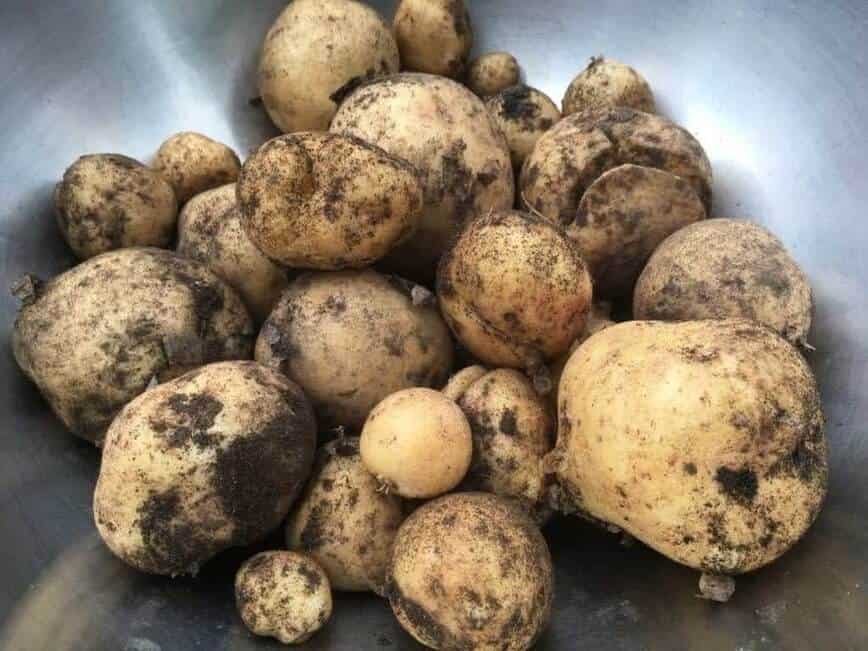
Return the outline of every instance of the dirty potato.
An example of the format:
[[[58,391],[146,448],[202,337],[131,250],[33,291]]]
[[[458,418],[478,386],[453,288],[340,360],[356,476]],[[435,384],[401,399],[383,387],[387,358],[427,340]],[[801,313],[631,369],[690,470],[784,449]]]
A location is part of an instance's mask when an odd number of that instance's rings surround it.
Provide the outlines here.
[[[481,55],[471,62],[468,68],[465,82],[468,87],[479,96],[484,98],[495,95],[520,82],[520,69],[517,61],[512,55],[506,52],[492,52]]]
[[[228,146],[196,132],[182,132],[169,137],[159,148],[152,166],[172,184],[178,203],[183,204],[199,193],[233,182],[237,179],[242,164],[235,152]]]
[[[464,368],[453,375],[442,390],[442,393],[448,398],[457,402],[458,400],[471,385],[488,373],[488,369],[480,365],[472,365]]]
[[[764,228],[750,222],[728,219],[713,219],[684,228],[665,240],[651,258],[636,285],[633,304],[634,315],[636,319],[682,320],[737,317],[749,318],[769,326],[792,343],[806,344],[813,313],[812,291],[808,279],[778,239]]]
[[[252,362],[224,362],[208,365],[143,393],[121,411],[107,432],[94,499],[94,513],[98,532],[111,551],[122,560],[140,571],[164,575],[195,574],[201,565],[222,550],[255,542],[281,523],[310,473],[316,440],[316,425],[312,409],[302,390],[280,373]]]
[[[393,22],[393,29],[400,53],[401,62],[403,70],[427,73],[458,79],[464,72],[468,56],[473,44],[473,33],[468,13],[463,0],[402,0],[397,8]]]
[[[16,289],[23,302],[12,332],[12,349],[19,366],[36,385],[60,420],[74,433],[99,445],[109,424],[120,409],[154,381],[165,381],[211,361],[250,358],[254,336],[253,324],[239,296],[203,265],[160,249],[132,248],[107,253],[89,260],[45,283],[28,276]]]
[[[562,104],[564,116],[583,111],[622,107],[630,108],[649,113],[655,113],[655,101],[649,84],[635,69],[622,63],[602,57],[593,57],[586,69],[573,79],[566,92]]]
[[[167,247],[171,243],[175,228],[178,207],[176,197],[171,185],[159,174],[136,160],[117,154],[93,154],[80,157],[66,171],[54,190],[54,202],[58,224],[64,238],[79,259],[86,259],[115,249],[138,246]]]
[[[513,167],[519,172],[524,161],[530,154],[539,138],[561,118],[560,112],[550,98],[541,92],[525,85],[515,85],[504,90],[487,100],[486,106],[505,136],[510,150]]]

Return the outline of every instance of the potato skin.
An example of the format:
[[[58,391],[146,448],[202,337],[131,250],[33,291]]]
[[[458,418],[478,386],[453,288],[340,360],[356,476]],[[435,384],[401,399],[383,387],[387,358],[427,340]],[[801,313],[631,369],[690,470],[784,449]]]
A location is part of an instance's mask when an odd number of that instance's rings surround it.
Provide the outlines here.
[[[134,159],[117,154],[93,154],[80,157],[65,172],[63,178],[54,190],[54,201],[58,225],[64,238],[77,257],[83,260],[115,249],[139,246],[167,247],[171,242],[175,227],[178,207],[173,188],[161,175]]]
[[[287,521],[286,538],[288,548],[305,551],[324,568],[334,589],[345,591],[373,591],[381,596],[385,595],[385,578],[395,535],[404,517],[402,500],[396,495],[381,491],[379,482],[364,468],[359,452],[359,440],[355,437],[344,437],[328,443],[319,450],[316,463],[304,494]]]
[[[464,73],[468,56],[473,44],[473,32],[469,16],[463,0],[402,0],[397,8],[393,22],[393,29],[400,53],[401,63],[404,70],[427,73],[447,77],[458,78]]]
[[[411,165],[355,137],[328,133],[297,133],[276,138],[267,142],[245,162],[237,187],[237,196],[244,229],[255,245],[274,261],[289,267],[331,270],[368,267],[414,231],[419,220],[423,197],[418,173]]]
[[[255,353],[257,361],[282,371],[301,385],[314,404],[321,426],[329,427],[342,425],[357,430],[362,426],[370,410],[387,395],[411,386],[441,386],[451,370],[453,350],[448,330],[436,309],[428,306],[414,306],[411,297],[412,283],[367,270],[304,274],[291,283],[260,332]]]
[[[513,167],[519,172],[524,161],[530,154],[539,138],[561,118],[561,114],[554,102],[542,92],[525,85],[514,85],[498,93],[486,101],[486,106],[505,135],[510,151]]]
[[[221,187],[198,194],[187,203],[179,215],[177,252],[183,256],[203,263],[237,291],[259,323],[265,320],[288,282],[288,272],[271,261],[250,241],[241,224],[241,216],[236,204],[236,185],[232,183]]]
[[[454,493],[431,501],[418,508],[403,524],[396,539],[390,573],[389,599],[393,610],[402,626],[419,642],[433,649],[523,650],[531,648],[550,618],[553,595],[553,570],[546,542],[529,516],[512,503],[497,496],[484,493]]]
[[[129,248],[103,254],[79,265],[40,286],[34,299],[23,304],[12,331],[12,350],[22,371],[35,383],[55,413],[72,432],[99,445],[108,426],[121,407],[143,391],[154,377],[164,382],[206,362],[251,358],[254,333],[252,321],[240,298],[203,265],[159,249]]]
[[[470,386],[488,373],[488,369],[480,365],[472,365],[464,368],[454,374],[441,391],[449,399],[457,402]]]
[[[559,439],[551,460],[569,506],[622,529],[673,560],[706,572],[729,575],[753,570],[773,561],[793,545],[814,521],[825,498],[828,474],[826,440],[819,394],[811,371],[797,350],[766,327],[747,320],[712,320],[675,323],[636,321],[622,323],[599,332],[578,348],[566,365],[559,389]]]
[[[241,163],[236,153],[228,146],[196,132],[182,132],[173,135],[160,145],[152,166],[165,177],[173,187],[178,203],[183,204],[198,194],[236,181],[241,167]]]
[[[144,572],[168,575],[195,574],[199,566],[221,550],[254,542],[279,525],[304,484],[312,464],[316,439],[316,425],[310,404],[300,388],[279,373],[252,362],[225,362],[205,366],[145,392],[122,409],[107,432],[99,477],[94,496],[94,514],[99,533],[112,552],[128,564]]]
[[[492,366],[531,368],[564,352],[583,329],[591,305],[592,291],[590,277],[583,261],[574,245],[557,226],[533,215],[516,211],[498,211],[469,222],[451,250],[444,256],[438,269],[437,292],[444,317],[457,338],[481,361]]]
[[[348,89],[362,80],[398,72],[400,64],[398,49],[391,32],[376,11],[362,3],[351,0],[293,0],[279,16],[266,35],[259,64],[258,83],[263,103],[272,121],[282,132],[325,131]]]
[[[517,61],[512,55],[506,52],[492,52],[481,55],[470,63],[465,80],[466,84],[474,93],[483,98],[495,95],[520,83],[520,69]]]
[[[687,131],[662,117],[625,108],[576,113],[565,117],[541,137],[523,166],[520,180],[521,196],[528,207],[555,222],[566,226],[576,219],[579,202],[587,189],[605,171],[624,164],[633,164],[663,170],[680,177],[690,183],[708,210],[711,204],[712,171],[707,156],[698,141]]]
[[[481,101],[462,85],[444,78],[421,74],[400,74],[362,86],[346,99],[332,122],[331,131],[356,136],[408,161],[422,174],[424,190],[423,214],[416,234],[388,255],[381,263],[385,268],[422,283],[428,283],[432,280],[437,261],[465,222],[490,211],[512,207],[514,200],[514,180],[506,141]]]
[[[638,319],[683,320],[715,318],[749,318],[769,326],[792,343],[806,344],[814,310],[812,292],[809,281],[778,239],[764,228],[746,221],[726,219],[713,219],[682,229],[663,241],[649,261],[636,284],[633,303],[634,316]]]
[[[649,113],[656,113],[654,97],[648,82],[633,68],[625,64],[602,57],[594,57],[586,69],[579,74],[569,85],[562,102],[564,116],[587,110],[595,110],[620,107],[630,108]]]

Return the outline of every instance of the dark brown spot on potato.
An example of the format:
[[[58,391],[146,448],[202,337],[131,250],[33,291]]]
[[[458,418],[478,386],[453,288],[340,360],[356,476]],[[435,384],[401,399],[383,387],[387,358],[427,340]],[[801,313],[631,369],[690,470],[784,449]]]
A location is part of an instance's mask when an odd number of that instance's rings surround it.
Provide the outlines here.
[[[747,468],[743,468],[735,470],[722,466],[717,469],[715,479],[721,486],[723,491],[727,496],[740,503],[745,504],[750,504],[756,495],[758,487],[758,481],[755,473],[751,470]]]

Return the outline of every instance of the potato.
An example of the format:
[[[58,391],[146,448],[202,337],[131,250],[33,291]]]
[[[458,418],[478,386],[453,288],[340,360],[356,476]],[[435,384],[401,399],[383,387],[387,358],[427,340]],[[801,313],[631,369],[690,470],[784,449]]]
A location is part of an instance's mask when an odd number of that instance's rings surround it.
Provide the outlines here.
[[[464,477],[470,465],[472,452],[472,440],[470,426],[461,409],[451,400],[438,391],[427,388],[409,388],[397,392],[384,399],[370,413],[364,425],[360,440],[360,453],[363,464],[386,490],[407,498],[431,498],[453,489]]]
[[[182,204],[198,194],[236,181],[242,164],[235,152],[228,146],[195,132],[182,132],[173,135],[160,145],[152,166],[165,177],[173,187],[178,202]]]
[[[408,163],[354,137],[327,133],[299,133],[271,139],[246,161],[237,185],[237,195],[244,228],[251,240],[272,260],[290,267],[332,270],[368,266],[386,254],[392,247],[412,234],[420,218],[423,196],[418,173]]]
[[[12,349],[19,367],[35,383],[59,419],[74,433],[99,445],[110,422],[121,408],[155,380],[165,381],[211,361],[251,358],[254,333],[252,322],[239,296],[201,264],[158,249],[132,248],[106,253],[81,264],[44,284],[30,277],[29,291],[23,293],[24,303],[12,331]]]
[[[444,256],[438,271],[437,292],[444,317],[457,338],[481,361],[489,365],[532,369],[564,352],[583,329],[590,308],[592,291],[590,277],[575,246],[558,227],[533,215],[509,210],[493,212],[470,222],[449,252]]]
[[[634,294],[633,308],[636,319],[682,320],[739,317],[749,318],[769,326],[792,343],[806,345],[812,319],[813,307],[812,292],[809,281],[778,239],[762,227],[748,222],[728,219],[714,219],[687,227],[666,239],[652,256],[637,283]]]
[[[599,297],[614,298],[631,295],[636,281],[648,259],[660,243],[678,229],[705,218],[705,208],[693,188],[681,178],[669,173],[648,167],[628,164],[611,169],[603,174],[587,188],[580,202],[576,218],[567,227],[567,234],[577,245],[591,272],[594,282],[594,292]]]
[[[580,199],[591,184],[606,171],[624,164],[633,164],[662,170],[683,178],[697,193],[706,209],[710,209],[712,176],[710,164],[702,147],[687,131],[662,117],[624,108],[574,114],[564,118],[541,137],[522,168],[520,184],[523,199],[527,207],[566,227],[577,218]]]
[[[466,84],[474,93],[483,98],[495,95],[520,82],[520,69],[517,61],[512,55],[506,52],[492,52],[481,55],[471,62],[468,68],[466,78]]]
[[[247,560],[239,569],[235,581],[236,606],[246,627],[256,635],[273,637],[285,644],[299,644],[307,640],[327,622],[332,612],[332,596],[328,578],[322,568],[312,559],[304,555],[286,551],[269,551],[260,553]]]
[[[395,535],[404,517],[402,500],[396,495],[379,490],[381,485],[364,467],[359,452],[359,439],[354,437],[344,437],[328,443],[320,449],[313,473],[295,511],[289,517],[286,527],[287,546],[291,549],[303,550],[318,562],[327,573],[333,589],[347,591],[373,591],[382,596],[385,592],[385,577]]]
[[[464,368],[451,377],[446,385],[441,392],[449,399],[457,402],[459,399],[471,385],[488,373],[488,369],[480,365],[472,365]]]
[[[281,374],[251,361],[213,363],[153,388],[130,402],[118,415],[107,432],[99,476],[94,495],[94,514],[99,535],[117,557],[140,571],[164,575],[195,574],[200,566],[221,550],[257,541],[281,523],[311,470],[316,440],[316,425],[311,406],[301,390]]]
[[[54,190],[54,202],[58,225],[65,240],[78,258],[86,259],[115,249],[138,246],[168,247],[171,243],[177,218],[177,201],[172,187],[160,174],[131,158],[117,154],[93,154],[80,157],[66,171]]]
[[[468,56],[473,44],[473,33],[468,12],[462,0],[401,0],[397,8],[393,22],[393,29],[398,46],[403,69],[455,78],[459,78],[464,72]]]
[[[635,321],[618,324],[594,335],[574,352],[564,371],[559,392],[559,427],[557,448],[550,458],[568,506],[621,529],[675,561],[713,574],[734,574],[753,570],[774,561],[797,541],[816,518],[827,490],[827,453],[820,399],[811,371],[797,350],[768,328],[747,320],[711,320],[674,323]]]
[[[333,120],[331,131],[360,137],[413,164],[423,175],[424,197],[423,215],[416,234],[384,259],[385,266],[401,275],[423,283],[432,281],[436,263],[465,221],[493,210],[512,207],[514,202],[514,181],[506,141],[481,101],[463,86],[447,79],[422,74],[401,74],[362,87],[347,98]]]
[[[537,90],[524,85],[515,85],[500,92],[487,100],[486,106],[505,136],[510,150],[513,167],[519,172],[524,161],[530,154],[539,138],[561,118],[560,111],[548,96]]]
[[[280,15],[267,33],[259,62],[258,83],[263,103],[272,121],[282,132],[327,131],[331,119],[347,91],[364,79],[398,72],[400,64],[398,48],[388,27],[374,9],[354,0],[293,0]]]
[[[235,289],[260,323],[267,317],[288,282],[287,272],[269,260],[250,240],[242,228],[240,212],[236,204],[236,184],[229,184],[218,188],[204,192],[192,198],[182,210],[179,218],[177,251],[180,255],[203,263]]]
[[[562,103],[564,116],[588,110],[596,110],[620,107],[630,108],[649,113],[655,113],[655,101],[649,84],[635,69],[622,63],[602,57],[593,57],[587,68],[572,80],[566,92]]]
[[[390,572],[390,604],[401,625],[419,642],[432,649],[517,650],[530,649],[550,620],[553,595],[553,568],[545,540],[529,517],[512,503],[495,495],[483,493],[459,493],[445,496],[422,505],[407,519],[398,532]]]
[[[344,426],[357,430],[361,428],[370,410],[385,397],[401,389],[416,386],[441,386],[451,370],[453,347],[445,324],[434,306],[413,304],[414,288],[411,283],[371,271],[305,273],[291,283],[261,330],[256,346],[256,359],[270,367],[278,368],[301,385],[314,404],[323,427]]]

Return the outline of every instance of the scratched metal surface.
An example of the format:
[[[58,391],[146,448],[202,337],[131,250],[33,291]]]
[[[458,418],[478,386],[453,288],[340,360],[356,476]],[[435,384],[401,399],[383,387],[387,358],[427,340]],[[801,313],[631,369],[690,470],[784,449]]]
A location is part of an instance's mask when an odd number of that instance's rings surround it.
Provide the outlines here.
[[[739,581],[735,599],[724,607],[695,599],[696,574],[641,547],[622,548],[615,539],[573,520],[557,521],[546,530],[557,566],[557,609],[538,649],[659,649],[868,648],[868,521],[868,291],[868,182],[868,55],[868,5],[859,0],[828,2],[658,0],[652,3],[501,0],[473,0],[478,49],[508,49],[518,57],[530,82],[559,100],[568,82],[592,54],[604,53],[636,65],[652,82],[662,111],[692,130],[706,146],[715,170],[715,211],[718,216],[747,216],[766,224],[783,239],[813,280],[818,304],[811,359],[824,394],[832,453],[832,481],[828,505],[806,538],[777,564]],[[67,165],[82,152],[115,151],[146,159],[169,132],[193,128],[234,145],[243,155],[274,133],[261,110],[247,103],[254,94],[253,72],[259,42],[283,2],[216,0],[142,2],[5,0],[0,5],[0,258],[3,285],[27,270],[47,276],[67,268],[73,260],[58,236],[50,208],[50,189]],[[98,466],[97,450],[65,433],[15,367],[7,341],[17,304],[4,292],[0,301],[3,346],[0,453],[0,646],[11,650],[124,649],[130,651],[278,648],[276,644],[254,639],[242,628],[232,605],[231,576],[245,553],[229,553],[208,565],[197,579],[169,580],[138,575],[113,559],[97,540],[89,507]],[[416,649],[382,601],[365,595],[340,595],[330,624],[307,644],[310,649]],[[377,3],[388,14],[391,2]]]

